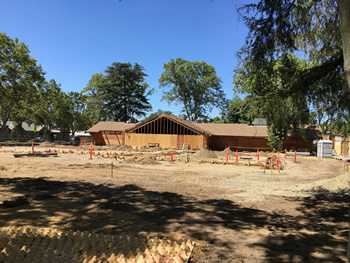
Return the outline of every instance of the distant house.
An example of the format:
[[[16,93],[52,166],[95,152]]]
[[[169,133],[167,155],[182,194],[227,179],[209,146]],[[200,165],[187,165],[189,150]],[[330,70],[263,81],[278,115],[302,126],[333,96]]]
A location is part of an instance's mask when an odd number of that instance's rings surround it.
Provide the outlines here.
[[[6,124],[8,134],[2,136],[2,140],[11,140],[26,141],[34,138],[40,136],[45,136],[45,134],[50,134],[48,140],[53,141],[53,140],[60,141],[69,141],[70,136],[69,131],[62,131],[59,129],[51,129],[48,133],[43,126],[37,126],[33,124],[29,124],[23,121],[21,126],[18,126],[17,122],[13,121],[8,121]],[[90,134],[85,132],[80,132],[82,136],[86,137],[90,137]],[[1,120],[0,123],[1,125]]]
[[[36,126],[33,124],[29,124],[23,121],[21,126],[18,126],[17,122],[13,121],[8,121],[6,124],[8,131],[8,135],[5,136],[7,137],[2,139],[7,139],[23,141],[29,140],[33,138],[41,131],[43,127],[41,126]],[[0,122],[2,125],[1,121]]]
[[[172,147],[182,149],[196,149],[209,148],[215,150],[221,150],[229,147],[233,150],[270,150],[271,148],[268,144],[268,126],[250,126],[246,124],[212,123],[199,123],[186,120],[165,114],[161,114],[148,120],[134,124],[129,124],[121,122],[100,122],[87,131],[91,133],[96,144],[103,145],[129,145],[134,147],[149,146],[159,146],[165,148]],[[288,138],[283,147],[289,149],[306,148],[312,151],[312,144],[314,139],[320,138],[321,134],[319,130],[315,127],[306,127],[304,137]]]

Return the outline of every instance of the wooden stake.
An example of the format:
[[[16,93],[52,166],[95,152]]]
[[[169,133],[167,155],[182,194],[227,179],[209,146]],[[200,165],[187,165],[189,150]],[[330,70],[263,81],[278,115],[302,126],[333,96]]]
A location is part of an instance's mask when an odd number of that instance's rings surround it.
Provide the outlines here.
[[[259,149],[257,149],[257,162],[259,162]]]
[[[238,163],[238,150],[236,150],[236,163]]]
[[[34,143],[32,139],[32,153],[34,153]]]

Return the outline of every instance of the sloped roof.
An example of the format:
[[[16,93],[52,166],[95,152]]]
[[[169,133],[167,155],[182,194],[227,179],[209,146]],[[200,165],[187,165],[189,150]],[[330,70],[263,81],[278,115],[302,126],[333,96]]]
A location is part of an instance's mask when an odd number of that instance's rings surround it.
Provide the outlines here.
[[[207,133],[217,136],[234,136],[255,137],[267,137],[268,135],[268,130],[266,126],[249,126],[246,124],[242,124],[222,123],[196,123],[194,124],[203,130],[207,131]]]
[[[111,122],[101,121],[92,127],[88,130],[86,131],[91,133],[103,131],[123,131],[127,129],[129,129],[135,126],[137,124],[132,123],[118,122]]]
[[[164,117],[182,125],[197,132],[201,134],[205,133],[206,131],[201,128],[198,126],[197,126],[195,122],[189,121],[173,116],[166,114],[161,114],[156,116],[155,116],[143,122],[137,123],[134,127],[130,127],[130,128],[126,130],[126,132],[130,132],[142,126],[147,125],[147,124],[163,117]]]

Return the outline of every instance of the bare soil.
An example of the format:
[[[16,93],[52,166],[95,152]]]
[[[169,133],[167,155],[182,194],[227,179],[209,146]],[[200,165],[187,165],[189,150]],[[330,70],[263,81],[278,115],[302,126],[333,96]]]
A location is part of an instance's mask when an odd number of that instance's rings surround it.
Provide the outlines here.
[[[144,162],[130,162],[118,159],[95,156],[90,160],[88,155],[81,155],[69,153],[44,158],[36,157],[13,158],[13,153],[2,151],[15,149],[4,147],[0,150],[0,226],[21,226],[50,227],[63,230],[83,231],[135,235],[153,235],[175,239],[190,238],[197,243],[190,262],[346,262],[346,252],[349,223],[348,216],[350,196],[349,179],[350,174],[343,171],[343,162],[335,160],[323,160],[312,157],[298,157],[296,165],[290,156],[284,163],[285,169],[281,171],[265,171],[255,166],[218,165],[196,162],[182,162],[156,161],[152,158],[144,158]]]

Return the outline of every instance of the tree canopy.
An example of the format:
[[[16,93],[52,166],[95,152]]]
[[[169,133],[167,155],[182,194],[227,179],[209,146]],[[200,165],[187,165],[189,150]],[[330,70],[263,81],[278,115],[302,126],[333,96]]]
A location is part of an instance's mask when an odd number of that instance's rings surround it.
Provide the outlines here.
[[[260,117],[261,113],[260,115],[257,107],[254,107],[255,101],[254,101],[252,96],[248,96],[243,99],[242,99],[237,96],[236,95],[229,103],[226,116],[226,121],[230,123],[238,123],[251,124],[254,118]]]
[[[0,127],[1,125],[0,136],[6,134],[6,124],[10,117],[12,112],[16,107],[17,111],[17,116],[19,116],[21,107],[18,105],[27,105],[26,100],[28,101],[28,97],[33,96],[44,80],[44,73],[42,70],[40,65],[37,65],[37,61],[31,56],[28,48],[24,43],[19,42],[17,38],[13,39],[8,36],[4,33],[0,33],[0,115],[1,120]]]
[[[162,100],[166,100],[169,104],[175,101],[175,104],[183,106],[183,111],[189,120],[196,120],[200,118],[207,119],[207,116],[214,106],[219,108],[224,103],[226,103],[225,95],[222,89],[221,80],[217,75],[214,67],[204,62],[193,62],[185,60],[181,58],[177,58],[176,60],[171,59],[171,61],[164,65],[164,71],[159,80],[160,88],[166,88],[169,90],[163,92]]]
[[[249,29],[249,31],[246,42],[239,55],[247,63],[251,63],[258,68],[269,66],[269,61],[273,60],[284,54],[299,52],[304,52],[308,60],[313,63],[312,67],[305,69],[304,73],[295,81],[294,90],[301,90],[306,96],[318,88],[322,94],[323,86],[319,85],[317,86],[313,85],[316,80],[321,80],[328,77],[332,74],[347,74],[347,85],[339,85],[338,90],[343,94],[340,96],[348,96],[350,78],[350,2],[345,0],[330,0],[312,1],[304,0],[298,1],[292,0],[280,1],[276,0],[272,1],[265,1],[261,0],[256,4],[246,4],[239,8],[245,22]]]
[[[83,92],[84,94],[88,95],[88,112],[94,113],[103,120],[126,121],[132,117],[144,117],[148,111],[152,109],[147,97],[152,93],[152,89],[149,89],[149,85],[145,81],[145,77],[148,75],[144,73],[144,69],[140,64],[131,65],[131,63],[122,63],[116,62],[107,68],[106,75],[100,74],[94,74],[88,85]]]
[[[174,115],[171,111],[166,111],[159,109],[158,110],[152,113],[146,118],[144,119],[146,120],[150,119],[161,114]]]
[[[251,118],[256,117],[265,117],[269,126],[269,139],[271,147],[278,147],[282,141],[286,138],[288,134],[294,134],[300,131],[299,128],[309,121],[309,110],[307,97],[301,92],[295,91],[293,82],[308,66],[304,60],[299,59],[293,55],[283,55],[280,59],[270,61],[267,67],[257,69],[253,64],[247,63],[235,71],[235,75],[234,82],[235,86],[234,91],[247,95],[245,100],[249,101],[249,108],[246,108],[246,116]]]

